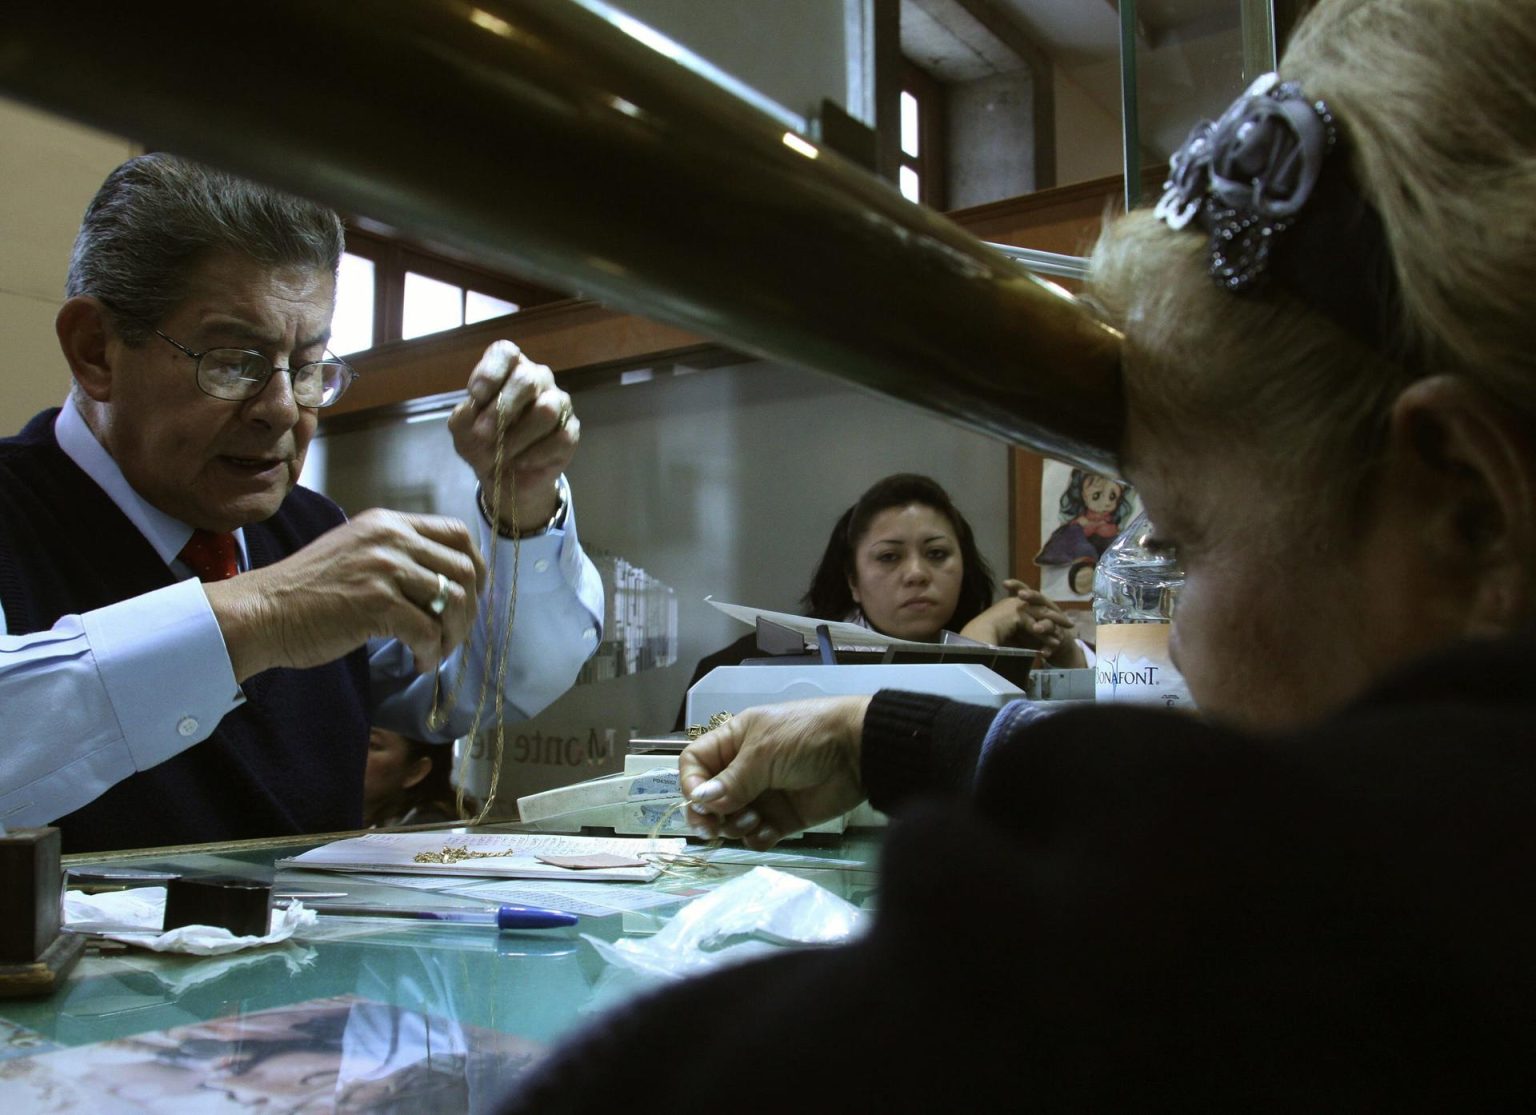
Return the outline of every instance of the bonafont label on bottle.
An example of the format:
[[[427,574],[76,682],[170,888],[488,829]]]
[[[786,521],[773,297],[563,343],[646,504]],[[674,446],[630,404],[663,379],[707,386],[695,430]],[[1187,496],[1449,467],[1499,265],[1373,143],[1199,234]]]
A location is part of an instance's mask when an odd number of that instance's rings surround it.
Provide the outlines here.
[[[1101,623],[1096,628],[1097,655],[1095,696],[1097,701],[1141,704],[1176,709],[1193,710],[1195,706],[1184,680],[1172,663],[1168,651],[1170,623]]]

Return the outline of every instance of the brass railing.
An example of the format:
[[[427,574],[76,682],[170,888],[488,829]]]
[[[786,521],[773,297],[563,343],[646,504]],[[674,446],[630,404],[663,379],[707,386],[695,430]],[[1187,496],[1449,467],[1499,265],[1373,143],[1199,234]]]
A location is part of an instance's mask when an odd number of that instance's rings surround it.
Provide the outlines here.
[[[745,351],[825,371],[927,408],[983,432],[1095,468],[1112,468],[1121,425],[1118,339],[1070,300],[937,214],[907,202],[888,184],[786,129],[784,124],[639,41],[579,0],[370,0],[360,3],[273,0],[257,5],[184,0],[10,0],[0,33],[0,92],[78,120],[299,192],[591,298],[678,325]]]

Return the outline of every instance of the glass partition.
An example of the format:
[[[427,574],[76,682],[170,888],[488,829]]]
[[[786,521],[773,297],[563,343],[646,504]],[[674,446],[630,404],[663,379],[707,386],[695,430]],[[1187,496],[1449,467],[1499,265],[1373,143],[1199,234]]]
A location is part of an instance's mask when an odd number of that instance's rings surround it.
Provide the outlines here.
[[[103,0],[88,12],[34,6],[7,31],[17,44],[4,67],[2,89],[125,135],[154,134],[157,142],[440,242],[514,269],[559,276],[592,297],[717,337],[803,378],[817,368],[883,393],[882,405],[967,434],[993,461],[945,478],[936,435],[879,418],[861,393],[842,406],[814,406],[815,383],[797,377],[806,421],[787,424],[782,383],[761,376],[673,377],[644,396],[719,405],[720,421],[690,421],[687,405],[671,409],[683,428],[663,444],[642,428],[629,455],[591,482],[573,474],[589,543],[602,543],[596,524],[622,524],[642,511],[665,536],[656,546],[717,555],[723,570],[764,566],[757,549],[732,550],[721,533],[743,511],[792,524],[783,534],[810,540],[875,476],[910,466],[917,445],[925,468],[961,492],[968,477],[1003,471],[1001,438],[1046,446],[1057,456],[1103,463],[1118,442],[1117,340],[1044,284],[1031,283],[955,226],[901,199],[891,187],[785,128],[782,118],[740,101],[605,22],[594,5],[527,0],[497,6],[505,15],[394,0],[385,19],[324,5],[295,8],[286,22],[214,19],[219,9],[173,0],[161,15],[179,25],[189,54],[239,38],[278,67],[262,85],[225,84],[215,100],[194,70],[126,63],[163,40],[155,24],[125,20]],[[753,503],[682,498],[714,479],[726,454],[753,440],[792,500],[772,517]],[[328,128],[315,130],[311,65],[284,48],[297,38],[324,40],[351,54],[349,95],[328,103]],[[890,463],[848,437],[849,418],[902,435]],[[685,679],[645,721],[604,722],[600,740],[668,723]],[[861,472],[842,492],[825,483],[829,447],[855,453]],[[629,395],[619,405],[594,393],[580,404],[591,429],[605,404],[616,427],[641,409]],[[603,478],[636,473],[642,498],[602,507]],[[783,598],[722,575],[701,581],[719,593],[771,603]],[[434,494],[436,467],[390,500],[401,508]],[[811,561],[774,550],[794,598]],[[657,557],[613,546],[669,583],[683,584]],[[399,121],[418,117],[455,123],[411,132],[404,148]],[[788,482],[781,461],[792,456],[814,472],[799,486]],[[762,392],[756,423],[734,387]],[[786,429],[805,434],[807,450],[786,452]],[[416,71],[371,65],[380,56],[416,63]],[[595,437],[577,464],[596,466]],[[539,174],[526,173],[529,150],[540,152]]]
[[[900,145],[904,192],[930,206],[985,224],[1000,211],[1012,211],[1011,243],[1061,250],[1059,207],[1076,198],[1087,224],[1094,224],[1105,202],[1136,204],[1159,187],[1167,160],[1199,119],[1217,116],[1255,76],[1274,68],[1277,0],[1112,0],[1108,3],[1058,3],[1053,0],[1013,0],[986,10],[909,0],[902,5],[903,70],[899,126],[888,128],[889,142]],[[1068,275],[1082,267],[1080,259],[1064,273],[1047,260],[1043,274]],[[1280,5],[1282,23],[1294,22],[1293,6]]]
[[[1139,203],[1148,187],[1145,173],[1164,166],[1198,120],[1216,118],[1255,77],[1274,68],[1275,42],[1272,0],[1119,0],[1124,161],[1127,208]]]

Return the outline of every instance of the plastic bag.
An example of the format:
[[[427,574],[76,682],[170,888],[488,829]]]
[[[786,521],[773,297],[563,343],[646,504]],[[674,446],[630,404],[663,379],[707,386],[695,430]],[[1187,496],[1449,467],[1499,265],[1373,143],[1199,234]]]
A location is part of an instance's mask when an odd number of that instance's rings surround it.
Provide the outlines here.
[[[609,963],[649,975],[678,978],[775,952],[787,945],[822,947],[853,940],[863,928],[866,916],[856,907],[810,881],[766,867],[759,867],[682,907],[661,931],[646,939],[624,938],[614,943],[584,935]]]

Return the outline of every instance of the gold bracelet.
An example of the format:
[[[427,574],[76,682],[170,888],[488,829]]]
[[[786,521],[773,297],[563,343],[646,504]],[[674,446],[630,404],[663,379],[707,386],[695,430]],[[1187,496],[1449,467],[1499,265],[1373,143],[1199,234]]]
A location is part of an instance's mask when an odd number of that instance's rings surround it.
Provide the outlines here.
[[[568,503],[564,487],[558,489],[559,496],[556,508],[546,523],[539,527],[515,532],[505,529],[493,514],[486,502],[483,484],[477,487],[477,503],[482,516],[500,537],[508,539],[524,539],[541,535],[562,526],[565,520]]]

